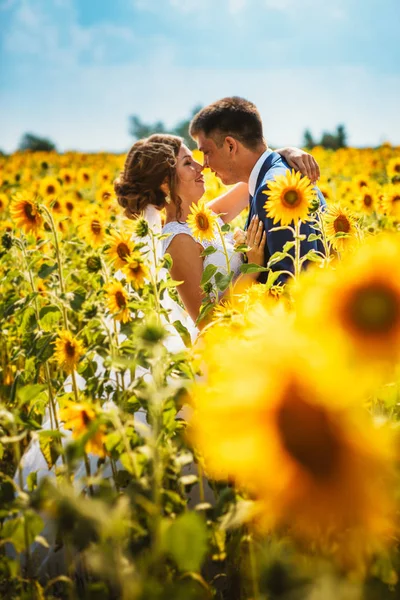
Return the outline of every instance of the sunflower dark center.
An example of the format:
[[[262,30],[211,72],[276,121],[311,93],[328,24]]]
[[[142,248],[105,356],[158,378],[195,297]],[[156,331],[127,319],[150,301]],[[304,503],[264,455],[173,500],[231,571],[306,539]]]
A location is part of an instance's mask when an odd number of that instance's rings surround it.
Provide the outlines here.
[[[84,173],[83,176],[83,180],[87,182],[87,180],[88,182],[90,178],[88,174],[86,173]]]
[[[74,204],[72,202],[68,201],[67,203],[66,201],[66,207],[69,212],[72,212],[74,208]]]
[[[206,216],[202,214],[198,214],[196,220],[197,226],[201,231],[205,231],[207,230],[209,226],[209,222]]]
[[[397,163],[395,166],[394,171],[399,174],[400,174],[400,163]]]
[[[128,245],[123,242],[122,242],[118,244],[117,249],[117,253],[119,257],[121,260],[125,260],[126,257],[130,255],[130,250],[128,246]]]
[[[68,174],[67,173],[64,177],[64,181],[67,183],[70,183],[71,181],[71,176]]]
[[[58,210],[61,208],[60,202],[56,200],[53,204],[53,210],[57,211]]]
[[[336,233],[342,232],[343,233],[349,233],[350,229],[350,223],[348,219],[345,215],[339,215],[335,220],[333,226],[334,224],[334,229]]]
[[[36,222],[37,218],[37,214],[35,209],[32,204],[31,205],[28,201],[24,206],[24,211],[25,215],[29,221],[34,222]]]
[[[122,308],[126,306],[126,302],[124,294],[120,291],[117,291],[115,294],[115,299],[117,304],[119,308]]]
[[[98,234],[100,234],[101,230],[101,225],[99,221],[97,220],[93,220],[91,226],[92,232],[97,235]]]
[[[400,195],[397,195],[392,198],[392,202],[395,203],[399,201],[400,201]]]
[[[337,430],[324,408],[313,404],[306,400],[297,385],[289,385],[282,403],[277,413],[277,424],[283,446],[290,456],[315,478],[321,480],[326,480],[333,475],[337,467],[340,455],[340,441]]]
[[[361,188],[363,187],[367,187],[367,182],[363,181],[360,181],[359,183],[359,187]]]
[[[364,205],[368,207],[370,207],[372,205],[373,201],[372,196],[369,194],[365,194],[364,197]]]
[[[55,193],[55,188],[53,184],[49,184],[46,189],[47,194],[49,194],[50,195]]]
[[[300,196],[296,190],[290,190],[285,193],[283,198],[285,203],[288,207],[292,208],[296,206],[300,203]]]
[[[91,419],[86,410],[82,410],[81,414],[82,416],[82,420],[85,426],[88,426],[90,423],[92,419]]]
[[[65,351],[68,356],[68,357],[72,358],[75,357],[76,350],[75,346],[72,342],[68,340],[65,344]]]
[[[398,296],[391,288],[379,283],[362,287],[356,290],[353,294],[348,305],[348,318],[351,324],[362,333],[367,335],[388,334],[392,331],[392,329],[400,324],[400,300]]]

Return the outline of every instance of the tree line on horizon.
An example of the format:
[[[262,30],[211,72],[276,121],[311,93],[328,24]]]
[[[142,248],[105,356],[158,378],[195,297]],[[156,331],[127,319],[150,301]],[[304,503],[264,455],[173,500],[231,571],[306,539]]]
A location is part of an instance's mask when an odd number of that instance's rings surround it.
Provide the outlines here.
[[[148,137],[154,133],[167,133],[176,135],[183,138],[190,149],[194,149],[196,146],[188,132],[191,119],[202,107],[197,105],[191,112],[190,117],[179,121],[174,127],[167,127],[163,121],[157,121],[153,123],[146,123],[137,115],[133,115],[129,117],[129,134],[136,140]],[[320,139],[314,138],[310,130],[306,129],[303,135],[303,147],[310,150],[316,146],[321,146],[326,149],[330,149],[335,150],[347,147],[347,134],[344,124],[337,125],[336,132],[323,132]],[[18,146],[18,151],[28,151],[32,152],[41,151],[57,151],[56,144],[48,138],[37,135],[29,132],[23,135]],[[4,154],[1,150],[0,154]]]

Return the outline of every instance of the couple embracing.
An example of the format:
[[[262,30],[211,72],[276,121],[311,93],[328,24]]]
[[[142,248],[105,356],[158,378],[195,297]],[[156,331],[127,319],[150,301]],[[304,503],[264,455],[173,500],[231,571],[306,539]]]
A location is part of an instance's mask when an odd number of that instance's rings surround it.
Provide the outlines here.
[[[195,238],[187,222],[191,206],[198,203],[205,191],[202,169],[209,168],[227,185],[237,184],[209,203],[208,208],[218,215],[219,224],[229,223],[247,207],[250,209],[245,231],[238,239],[250,248],[247,253],[248,261],[265,267],[274,252],[282,252],[285,243],[293,239],[290,230],[278,229],[266,212],[264,206],[269,183],[292,167],[307,175],[313,184],[319,177],[319,167],[312,156],[296,148],[285,148],[274,151],[269,149],[264,137],[261,118],[255,104],[239,97],[228,97],[207,106],[195,115],[188,130],[204,155],[204,165],[197,163],[180,137],[156,134],[135,143],[127,155],[123,171],[114,184],[118,201],[129,218],[144,213],[149,206],[165,210],[166,218],[162,233],[169,234],[163,241],[163,252],[168,252],[174,261],[170,271],[173,279],[184,282],[177,289],[189,316],[196,321],[205,295],[200,285],[204,269],[212,262],[222,274],[227,271],[226,256],[227,252],[234,279],[239,277],[243,256],[235,251],[235,239],[227,233],[223,242],[217,237],[211,241]],[[308,241],[309,234],[315,232],[310,223],[304,222],[300,231],[305,236],[301,243],[301,256],[311,250],[321,251],[318,240]],[[274,265],[272,269],[286,272],[294,270],[292,262],[287,256]],[[204,253],[204,249],[211,244],[217,250],[210,256]],[[261,282],[265,281],[266,273],[250,275]],[[321,206],[325,204],[322,193],[315,188]]]

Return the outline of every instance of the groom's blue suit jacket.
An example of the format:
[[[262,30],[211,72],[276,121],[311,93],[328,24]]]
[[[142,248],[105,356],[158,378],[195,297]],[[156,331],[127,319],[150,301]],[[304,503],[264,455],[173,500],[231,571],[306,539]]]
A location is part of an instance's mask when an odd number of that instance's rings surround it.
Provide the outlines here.
[[[290,230],[286,230],[271,231],[274,227],[278,227],[280,224],[273,224],[273,219],[266,216],[266,211],[264,206],[268,198],[263,192],[268,190],[268,182],[274,180],[277,176],[284,175],[290,167],[283,157],[278,153],[271,151],[262,166],[258,177],[254,197],[250,196],[250,207],[248,219],[246,225],[246,230],[252,218],[256,213],[263,223],[267,236],[264,253],[265,253],[264,265],[267,265],[270,258],[275,252],[282,252],[284,244],[289,241],[293,241],[293,236]],[[311,233],[319,233],[308,223],[302,223],[300,233],[305,235],[306,239],[301,242],[301,256],[304,256],[309,250],[313,249],[323,253],[323,246],[320,240],[310,242],[306,241]],[[293,262],[288,256],[271,267],[274,271],[284,270],[293,272]],[[323,194],[316,186],[315,188],[321,205],[325,207],[326,203]],[[268,273],[264,272],[258,276],[258,281],[264,283],[267,279]],[[281,275],[277,282],[284,282],[288,276]]]

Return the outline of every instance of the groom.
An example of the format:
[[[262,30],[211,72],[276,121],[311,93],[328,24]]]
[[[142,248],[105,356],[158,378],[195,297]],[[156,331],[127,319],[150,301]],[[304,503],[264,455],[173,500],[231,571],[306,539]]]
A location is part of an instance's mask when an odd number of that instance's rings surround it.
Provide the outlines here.
[[[204,154],[204,167],[209,167],[227,186],[241,181],[248,183],[250,196],[249,201],[250,207],[246,230],[253,215],[258,215],[264,226],[267,236],[265,247],[265,266],[274,252],[282,252],[286,242],[293,241],[292,233],[287,229],[275,231],[270,230],[280,225],[273,224],[273,220],[267,216],[264,207],[268,197],[261,192],[268,190],[268,182],[285,173],[290,167],[281,155],[269,149],[263,135],[262,123],[258,110],[254,104],[240,97],[227,97],[215,102],[199,111],[191,121],[189,129],[190,136],[197,142],[198,147]],[[301,243],[301,255],[304,256],[309,250],[324,251],[320,241],[307,241],[310,234],[319,234],[309,223],[303,223],[300,232],[306,236]],[[271,267],[277,271],[293,271],[293,262],[289,257],[285,257]],[[316,165],[311,156],[308,171],[311,180],[315,180],[318,174]],[[319,189],[315,188],[321,206],[326,204],[323,196]],[[267,280],[267,272],[262,272],[258,279],[262,283]],[[282,275],[279,280],[283,281],[287,278]]]

